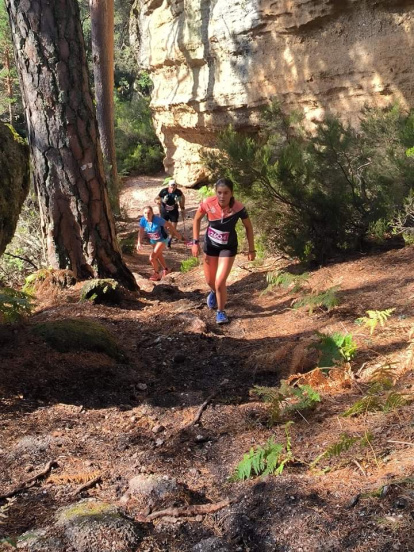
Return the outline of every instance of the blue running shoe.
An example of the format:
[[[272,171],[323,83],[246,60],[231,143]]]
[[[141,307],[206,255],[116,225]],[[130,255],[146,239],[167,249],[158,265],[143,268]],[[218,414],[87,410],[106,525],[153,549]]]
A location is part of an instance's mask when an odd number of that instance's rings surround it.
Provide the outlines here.
[[[217,324],[225,324],[229,322],[228,318],[225,312],[226,311],[222,311],[218,310],[217,312],[216,319]]]
[[[207,297],[207,304],[208,308],[213,309],[217,308],[217,306],[216,293],[213,291],[211,291]]]

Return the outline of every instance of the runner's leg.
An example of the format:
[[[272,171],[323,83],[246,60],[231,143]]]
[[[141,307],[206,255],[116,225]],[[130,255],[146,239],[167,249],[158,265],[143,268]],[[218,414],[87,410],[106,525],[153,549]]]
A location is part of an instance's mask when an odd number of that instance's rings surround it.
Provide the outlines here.
[[[227,291],[226,282],[232,268],[235,258],[235,256],[231,257],[217,257],[218,264],[216,272],[215,282],[215,286],[217,301],[217,306],[218,310],[223,311],[225,307],[227,300]]]
[[[216,292],[216,276],[218,264],[218,257],[215,257],[204,254],[203,259],[203,267],[206,283],[210,287],[212,291]]]
[[[153,246],[153,250],[149,257],[150,262],[154,270],[154,272],[158,272],[159,270],[159,265],[155,251],[156,245],[158,245],[159,244],[154,244]]]
[[[155,245],[154,250],[154,254],[157,260],[163,269],[166,269],[166,263],[165,259],[163,255],[163,252],[165,248],[165,243],[163,242],[157,242]]]

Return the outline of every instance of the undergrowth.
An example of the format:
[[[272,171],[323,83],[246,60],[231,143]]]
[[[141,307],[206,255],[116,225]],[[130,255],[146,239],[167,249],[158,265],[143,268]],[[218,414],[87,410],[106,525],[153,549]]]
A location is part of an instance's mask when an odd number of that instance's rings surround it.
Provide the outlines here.
[[[314,409],[321,400],[320,394],[310,386],[306,384],[294,386],[289,385],[286,380],[283,379],[279,387],[275,387],[255,386],[250,392],[259,397],[265,402],[270,404],[270,415],[269,420],[270,424],[274,424],[288,414]]]
[[[33,299],[31,296],[23,292],[20,292],[10,288],[0,288],[0,322],[7,323],[15,323],[31,313],[34,306]]]
[[[259,445],[250,449],[249,453],[245,454],[242,461],[236,467],[232,480],[243,480],[248,479],[253,476],[281,475],[287,463],[292,461],[294,457],[291,448],[291,440],[289,428],[293,422],[288,422],[285,426],[286,441],[284,444],[276,443],[273,437],[269,438],[264,446]]]
[[[183,260],[180,265],[180,271],[184,273],[189,271],[198,266],[199,266],[199,259],[196,257],[190,257],[190,258]]]

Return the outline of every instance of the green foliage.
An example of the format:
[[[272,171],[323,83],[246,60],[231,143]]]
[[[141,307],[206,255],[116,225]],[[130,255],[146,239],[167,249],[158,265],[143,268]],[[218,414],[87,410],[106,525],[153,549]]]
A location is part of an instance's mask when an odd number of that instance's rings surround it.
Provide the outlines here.
[[[91,351],[104,353],[113,358],[119,360],[123,360],[124,356],[115,339],[109,331],[99,323],[86,320],[74,319],[69,319],[35,324],[32,329],[33,333],[47,342],[52,347],[61,353],[82,351]]]
[[[88,301],[95,304],[104,303],[119,303],[120,299],[120,287],[118,282],[112,279],[94,279],[85,283],[82,287],[80,297],[81,301]]]
[[[198,191],[199,196],[200,200],[201,201],[209,197],[211,197],[215,195],[215,192],[214,187],[205,185],[201,187],[200,187]]]
[[[250,199],[254,207],[251,217],[260,220],[260,226],[278,248],[307,262],[322,262],[340,252],[359,248],[375,222],[381,219],[388,220],[403,201],[412,186],[414,171],[414,159],[406,156],[406,150],[414,141],[413,113],[404,113],[396,105],[384,110],[365,109],[361,115],[361,130],[357,132],[349,126],[331,117],[316,125],[316,131],[311,134],[305,130],[300,116],[285,114],[276,100],[263,114],[261,130],[256,136],[246,136],[230,127],[219,136],[218,151],[205,153],[204,162],[215,176],[227,176],[235,182],[238,195]]]
[[[414,244],[414,190],[411,190],[407,197],[406,197],[402,206],[395,214],[391,222],[391,226],[393,234],[402,236],[406,244],[410,245]],[[409,157],[414,157],[414,155]]]
[[[339,456],[346,452],[356,444],[360,445],[365,446],[372,440],[372,436],[369,434],[364,435],[363,437],[357,436],[352,436],[346,433],[343,433],[340,438],[340,440],[336,442],[331,445],[324,451],[312,462],[311,466],[314,467],[320,460],[324,458],[328,459],[330,458]]]
[[[277,271],[275,272],[270,272],[266,274],[266,281],[268,285],[263,293],[270,291],[275,287],[289,288],[292,293],[300,292],[303,288],[303,284],[309,279],[309,273],[304,273],[300,275],[291,274],[291,273],[283,271]]]
[[[196,257],[191,257],[182,261],[180,267],[180,271],[184,273],[189,271],[193,269],[194,268],[199,266],[199,259]]]
[[[0,322],[11,323],[17,322],[27,315],[31,314],[33,307],[33,300],[30,296],[23,292],[20,292],[10,288],[0,287]]]
[[[40,218],[37,200],[32,190],[23,204],[14,236],[12,240],[8,245],[4,254],[0,259],[0,280],[8,285],[13,287],[22,285],[29,274],[46,264],[42,243],[40,224]]]
[[[270,403],[270,423],[273,424],[280,420],[284,416],[291,413],[314,409],[321,400],[320,395],[310,385],[299,385],[295,387],[289,385],[286,380],[282,380],[281,385],[277,387],[255,386],[251,391],[251,393],[258,396],[265,402]]]
[[[370,329],[371,336],[379,323],[381,327],[384,327],[386,322],[393,312],[394,312],[395,308],[390,309],[386,309],[382,311],[374,310],[370,310],[366,311],[368,316],[356,319],[355,324],[362,325]]]
[[[7,13],[4,2],[0,2],[0,120],[8,123],[18,130],[19,134],[25,134],[26,130],[25,119],[18,76],[14,55],[12,37]]]
[[[309,313],[312,314],[315,308],[321,307],[325,308],[329,311],[340,303],[337,296],[337,292],[341,287],[337,285],[331,287],[326,290],[322,291],[313,291],[310,293],[306,294],[300,299],[299,299],[293,303],[293,308],[297,309],[304,307],[308,308]]]
[[[357,401],[341,415],[345,417],[350,417],[369,412],[381,411],[387,413],[403,406],[413,401],[412,397],[399,393],[393,389],[394,383],[396,379],[396,373],[391,365],[385,365],[377,369],[372,375],[370,379],[370,383],[367,394]]]
[[[153,126],[151,113],[149,107],[149,100],[135,93],[130,100],[124,101],[117,99],[115,103],[115,137],[117,157],[118,172],[123,175],[134,174],[152,174],[162,169],[162,165],[163,153],[161,145],[155,133]]]
[[[312,347],[320,351],[321,351],[321,357],[318,363],[319,368],[328,368],[345,361],[348,362],[353,358],[357,350],[357,346],[352,337],[352,334],[347,334],[335,333],[328,335],[329,334],[318,333],[319,341],[318,343],[312,345]]]
[[[281,475],[286,464],[294,459],[291,449],[291,444],[289,428],[292,422],[288,422],[285,426],[286,440],[286,444],[284,445],[275,442],[273,438],[269,438],[265,445],[250,449],[249,453],[245,454],[242,461],[237,465],[233,479],[236,480],[243,480],[248,479],[254,475]]]

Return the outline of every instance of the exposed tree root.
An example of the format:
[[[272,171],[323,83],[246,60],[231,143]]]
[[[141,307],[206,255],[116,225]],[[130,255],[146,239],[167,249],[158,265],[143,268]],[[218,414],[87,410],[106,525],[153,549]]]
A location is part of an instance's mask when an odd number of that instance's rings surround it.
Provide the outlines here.
[[[232,502],[228,498],[220,502],[211,504],[193,505],[169,508],[154,512],[146,516],[138,513],[135,517],[136,520],[142,522],[149,522],[162,517],[172,517],[172,518],[193,516],[212,513],[217,511],[227,506]]]
[[[36,474],[36,475],[24,482],[19,485],[14,489],[5,494],[0,495],[0,500],[4,500],[13,496],[35,485],[38,479],[43,477],[48,474],[50,470],[58,465],[56,460],[51,460],[45,467],[42,471]]]

